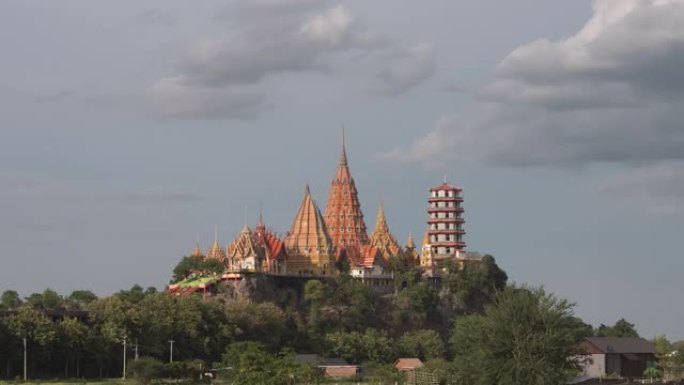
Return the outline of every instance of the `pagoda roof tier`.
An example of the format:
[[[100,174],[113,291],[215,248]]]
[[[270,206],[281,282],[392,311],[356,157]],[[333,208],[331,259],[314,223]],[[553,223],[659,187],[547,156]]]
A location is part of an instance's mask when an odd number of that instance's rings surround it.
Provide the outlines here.
[[[430,188],[429,192],[430,191],[446,191],[455,190],[460,191],[463,189],[459,187],[452,185],[448,183],[443,183],[443,184]]]
[[[459,229],[437,229],[433,230],[428,230],[429,235],[430,234],[465,234],[465,230]]]
[[[434,246],[441,247],[439,246],[452,247],[465,247],[465,242],[464,242],[445,241],[441,242],[433,242],[429,244],[434,247]]]
[[[429,224],[438,223],[455,223],[453,222],[460,223],[465,223],[465,219],[461,218],[462,217],[458,217],[456,218],[436,218],[428,219],[427,223]]]
[[[428,208],[428,213],[437,212],[464,212],[464,209],[460,207],[444,207],[442,208]]]
[[[458,196],[454,197],[430,197],[427,202],[462,202],[464,201],[463,197]]]

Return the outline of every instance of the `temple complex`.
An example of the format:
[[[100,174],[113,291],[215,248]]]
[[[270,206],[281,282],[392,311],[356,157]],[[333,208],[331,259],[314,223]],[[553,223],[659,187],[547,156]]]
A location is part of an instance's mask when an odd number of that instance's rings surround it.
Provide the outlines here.
[[[465,252],[462,207],[463,198],[461,188],[445,183],[429,189],[427,229],[421,244],[417,246],[410,232],[405,247],[401,247],[389,228],[383,202],[379,205],[375,227],[369,237],[356,186],[349,168],[343,131],[340,157],[329,190],[325,213],[322,214],[307,185],[300,205],[295,215],[290,230],[283,239],[265,227],[261,213],[253,230],[245,223],[238,235],[225,249],[220,246],[217,233],[207,253],[203,254],[198,241],[190,256],[205,259],[215,259],[223,262],[226,268],[222,279],[237,280],[245,273],[258,273],[289,276],[333,276],[345,272],[372,285],[390,285],[393,276],[390,259],[397,256],[406,267],[420,267],[424,277],[438,277],[452,261],[461,266],[467,261],[479,259],[478,255]]]

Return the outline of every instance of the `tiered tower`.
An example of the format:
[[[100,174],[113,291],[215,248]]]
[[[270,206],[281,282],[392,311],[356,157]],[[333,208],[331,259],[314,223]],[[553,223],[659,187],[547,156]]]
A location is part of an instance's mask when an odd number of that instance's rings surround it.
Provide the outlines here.
[[[462,217],[463,209],[461,205],[463,201],[462,188],[445,183],[429,189],[430,195],[428,201],[428,216],[427,245],[423,244],[424,252],[422,264],[427,273],[436,274],[444,268],[446,261],[459,259],[460,254],[464,249],[466,245],[463,241],[464,232],[463,227],[464,221]]]
[[[322,215],[311,194],[307,184],[303,200],[293,222],[290,232],[285,241],[288,257],[288,271],[293,274],[318,274],[329,275],[334,272],[333,246]]]
[[[341,153],[338,166],[330,188],[324,217],[326,225],[335,248],[338,249],[348,247],[355,247],[357,248],[368,243],[367,229],[365,225],[361,208],[358,198],[358,192],[356,188],[354,180],[349,170],[346,153],[345,144],[344,131],[343,129]]]

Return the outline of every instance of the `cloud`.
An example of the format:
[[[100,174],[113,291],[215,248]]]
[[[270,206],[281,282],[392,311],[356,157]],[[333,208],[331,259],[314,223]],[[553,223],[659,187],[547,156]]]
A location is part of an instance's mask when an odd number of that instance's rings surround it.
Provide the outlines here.
[[[39,103],[46,103],[55,102],[67,99],[72,97],[76,95],[76,90],[64,90],[49,94],[41,95],[34,98],[34,102]]]
[[[157,113],[164,117],[169,117],[185,119],[236,119],[243,120],[255,118],[269,107],[265,100],[264,94],[252,88],[243,86],[223,87],[216,87],[196,85],[182,77],[170,77],[161,79],[148,89],[148,95]]]
[[[436,65],[436,61],[432,45],[425,43],[421,43],[397,49],[392,53],[388,61],[390,65],[378,73],[376,77],[379,83],[379,92],[385,95],[392,96],[402,94],[408,91],[432,76],[435,71]]]
[[[602,188],[602,191],[612,196],[624,196],[647,197],[672,198],[680,199],[684,201],[684,162],[676,162],[672,163],[662,163],[640,167],[617,174],[607,181]]]
[[[681,123],[681,112],[684,108],[684,77],[680,74],[684,65],[684,0],[597,0],[590,20],[574,36],[558,41],[541,39],[515,49],[500,62],[491,81],[481,91],[479,101],[467,120],[438,123],[432,133],[414,143],[410,148],[394,150],[387,154],[394,159],[423,162],[448,154],[503,165],[567,165],[606,162],[620,163],[684,159],[684,127]]]
[[[654,212],[659,214],[674,212],[684,208],[684,162],[679,161],[675,162],[663,162],[627,170],[617,174],[606,181],[601,188],[601,193],[612,198],[641,199]]]
[[[177,19],[170,14],[163,10],[154,8],[150,8],[143,11],[139,14],[136,19],[138,23],[148,26],[161,26],[165,27],[172,26],[177,24]]]
[[[126,191],[112,195],[112,199],[126,203],[139,205],[140,204],[146,205],[153,204],[182,204],[199,202],[205,199],[205,197],[194,192],[177,190],[160,187],[156,187],[152,188],[148,188],[135,191]]]
[[[243,0],[221,12],[216,20],[231,27],[224,36],[196,40],[183,51],[176,74],[160,79],[148,91],[157,112],[164,116],[197,119],[243,119],[256,117],[273,104],[265,102],[265,92],[259,91],[266,80],[288,73],[332,73],[331,56],[346,58],[349,53],[375,53],[379,55],[392,46],[388,39],[363,26],[350,8],[344,5],[330,6],[327,1],[297,0]],[[379,75],[385,95],[405,92],[430,76],[435,67],[431,46],[418,44],[395,51],[387,60],[396,61],[395,65],[389,66]]]

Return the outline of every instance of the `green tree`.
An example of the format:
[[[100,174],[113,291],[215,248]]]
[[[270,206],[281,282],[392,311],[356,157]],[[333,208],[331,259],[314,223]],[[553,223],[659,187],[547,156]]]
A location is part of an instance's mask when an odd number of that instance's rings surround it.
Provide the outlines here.
[[[58,324],[57,329],[57,342],[61,349],[66,353],[64,357],[65,363],[65,377],[69,377],[69,368],[70,362],[75,362],[75,373],[76,377],[80,377],[80,364],[85,352],[85,347],[88,342],[88,329],[84,324],[77,320],[72,318],[67,318]]]
[[[634,324],[629,322],[623,318],[621,318],[612,326],[608,326],[601,324],[598,328],[596,332],[596,336],[601,337],[639,337],[639,335],[635,328]]]
[[[143,385],[147,385],[153,380],[162,377],[164,370],[164,364],[160,361],[151,357],[140,357],[138,360],[130,362],[128,365],[127,371],[129,375],[137,380],[138,384]]]
[[[22,302],[17,292],[12,290],[5,290],[0,297],[0,307],[4,307],[6,309],[14,309],[20,306]]]
[[[453,266],[449,269],[449,273],[445,278],[445,283],[455,297],[460,308],[465,314],[481,313],[486,305],[492,301],[497,292],[503,289],[506,285],[508,279],[507,275],[496,263],[495,259],[490,255],[485,255],[479,263],[469,263],[460,268]]]
[[[72,307],[83,309],[85,309],[89,304],[98,299],[98,298],[93,292],[86,290],[74,290],[67,298]]]
[[[459,370],[468,371],[464,376],[472,384],[491,384],[512,385],[516,384],[545,385],[563,384],[579,371],[580,340],[578,336],[578,325],[572,311],[573,305],[565,300],[559,299],[541,289],[510,287],[498,293],[492,304],[485,307],[484,317],[468,317],[463,323],[457,322],[451,339],[455,356],[455,361]]]
[[[172,281],[177,282],[182,280],[188,277],[192,274],[202,269],[203,260],[202,257],[194,256],[184,256],[179,262],[173,269],[173,276]]]
[[[216,259],[208,259],[203,261],[201,267],[204,273],[211,274],[221,274],[225,271],[225,266],[223,262]]]
[[[417,357],[424,361],[429,360],[444,358],[445,354],[445,349],[444,342],[441,337],[436,331],[429,329],[417,330],[419,331],[405,333],[399,340],[398,344],[399,348],[399,355],[405,357]]]

